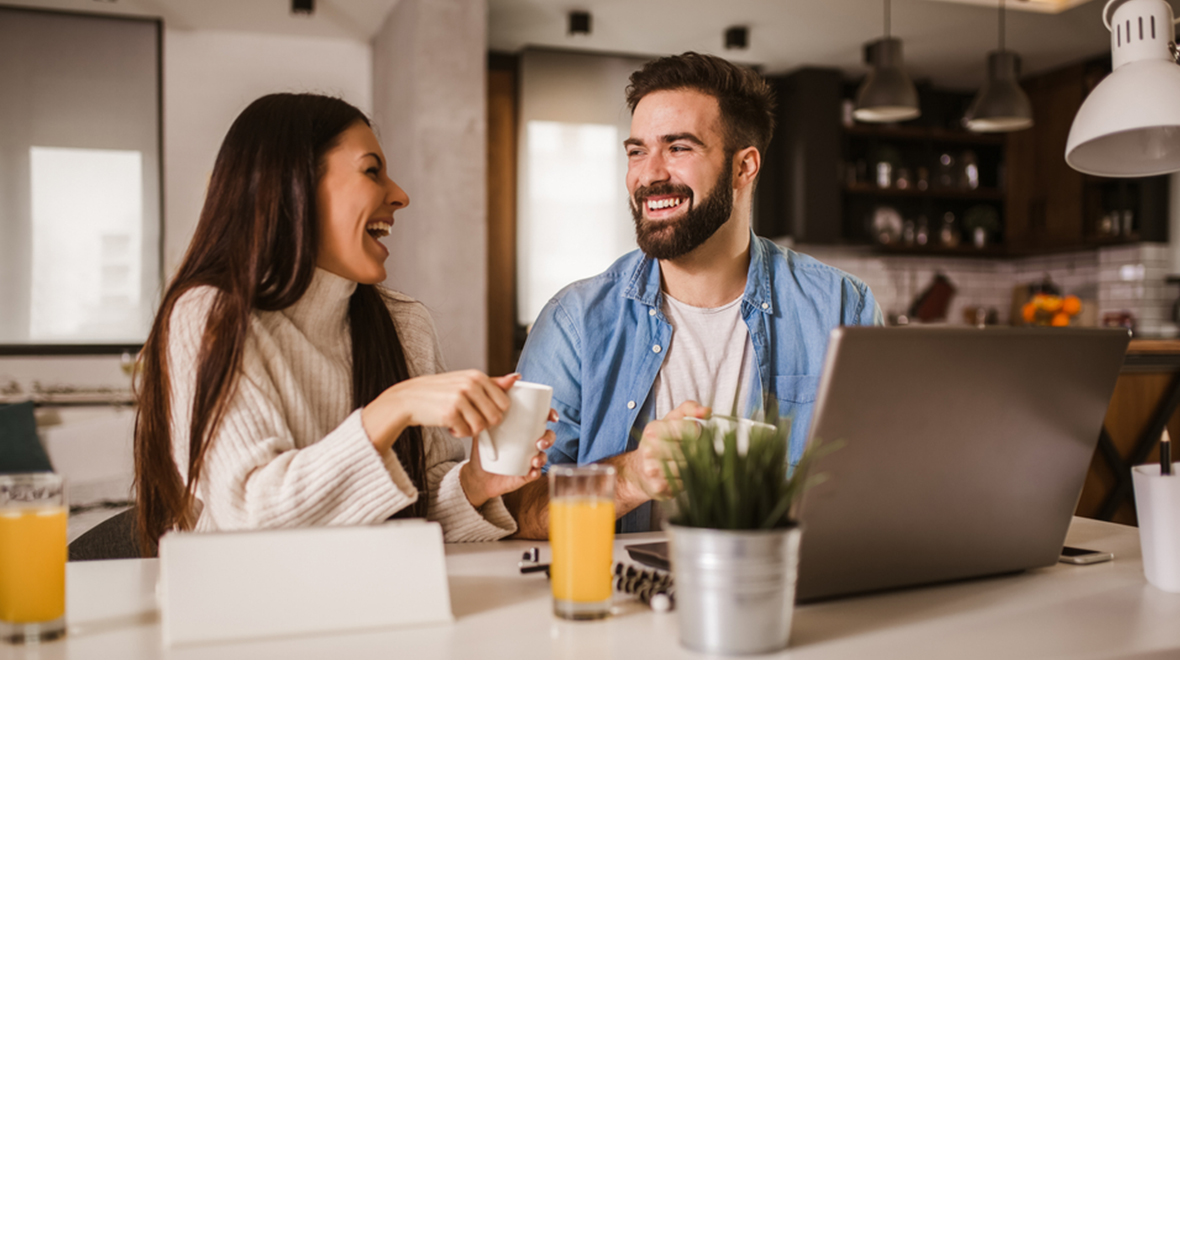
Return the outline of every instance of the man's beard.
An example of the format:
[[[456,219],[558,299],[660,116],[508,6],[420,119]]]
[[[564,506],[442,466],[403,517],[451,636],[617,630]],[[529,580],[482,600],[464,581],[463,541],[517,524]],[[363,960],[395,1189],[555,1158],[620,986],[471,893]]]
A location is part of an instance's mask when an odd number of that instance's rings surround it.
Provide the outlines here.
[[[726,166],[708,194],[698,203],[691,204],[684,214],[668,221],[653,221],[643,214],[643,203],[645,199],[672,196],[691,197],[691,190],[667,181],[661,185],[640,188],[632,197],[631,204],[638,246],[647,256],[661,260],[674,260],[685,256],[711,238],[729,219],[732,213],[734,197],[731,177]]]

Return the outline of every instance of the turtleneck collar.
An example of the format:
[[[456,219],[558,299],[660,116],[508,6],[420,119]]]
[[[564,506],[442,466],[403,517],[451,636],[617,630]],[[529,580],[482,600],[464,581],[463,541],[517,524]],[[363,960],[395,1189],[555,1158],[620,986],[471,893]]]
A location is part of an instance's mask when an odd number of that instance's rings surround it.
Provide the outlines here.
[[[283,312],[313,344],[331,347],[347,334],[348,302],[358,284],[317,266],[307,290],[299,300]]]

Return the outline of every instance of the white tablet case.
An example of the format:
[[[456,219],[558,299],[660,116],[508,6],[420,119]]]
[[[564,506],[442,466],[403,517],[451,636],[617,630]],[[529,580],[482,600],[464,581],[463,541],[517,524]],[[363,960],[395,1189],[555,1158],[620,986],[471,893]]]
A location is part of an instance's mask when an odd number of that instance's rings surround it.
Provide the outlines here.
[[[168,533],[159,542],[162,636],[166,646],[435,624],[453,622],[440,525],[417,519],[404,519],[375,526],[215,533]]]

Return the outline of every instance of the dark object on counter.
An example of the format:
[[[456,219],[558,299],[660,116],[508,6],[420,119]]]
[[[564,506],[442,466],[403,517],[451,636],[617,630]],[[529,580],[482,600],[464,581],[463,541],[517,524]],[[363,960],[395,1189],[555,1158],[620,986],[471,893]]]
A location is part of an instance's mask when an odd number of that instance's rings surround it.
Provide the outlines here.
[[[1136,327],[1136,319],[1133,313],[1129,311],[1107,311],[1102,314],[1102,327],[1125,328],[1132,333]]]
[[[1171,475],[1172,471],[1171,452],[1171,443],[1169,434],[1166,427],[1162,433],[1159,448],[1160,471],[1161,475]]]
[[[956,292],[956,287],[945,275],[940,273],[932,281],[915,299],[911,305],[907,316],[909,320],[927,323],[945,321],[950,302]]]
[[[616,562],[613,572],[615,590],[632,595],[657,610],[672,610],[675,605],[675,587],[672,575],[667,572],[638,569],[634,566]],[[655,601],[661,597],[666,601],[661,604]],[[634,552],[629,548],[629,555]]]
[[[154,552],[144,553],[139,544],[134,508],[130,508],[105,520],[75,538],[68,546],[68,558],[70,562],[85,561],[148,558],[156,558]]]
[[[1062,290],[1046,273],[1039,282],[1031,283],[1028,287],[1030,297],[1040,294],[1051,296],[1062,296]]]

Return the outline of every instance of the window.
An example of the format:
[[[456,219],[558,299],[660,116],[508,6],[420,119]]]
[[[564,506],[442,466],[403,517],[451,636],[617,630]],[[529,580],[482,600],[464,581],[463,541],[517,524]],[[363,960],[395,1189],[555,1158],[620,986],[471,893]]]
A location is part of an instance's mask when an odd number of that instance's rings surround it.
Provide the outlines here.
[[[518,321],[531,325],[549,298],[570,282],[598,274],[635,246],[634,228],[625,187],[626,161],[623,144],[630,131],[630,115],[624,97],[628,76],[644,62],[639,59],[528,49],[521,56],[521,125],[517,263]]]
[[[528,200],[532,224],[529,230],[526,268],[529,282],[525,290],[525,320],[531,323],[551,296],[567,284],[602,271],[620,255],[616,226],[619,200],[626,192],[618,171],[619,130],[613,125],[577,124],[533,120],[527,123]]]
[[[0,8],[0,346],[137,345],[146,338],[158,293],[160,274],[160,25],[157,21]]]

